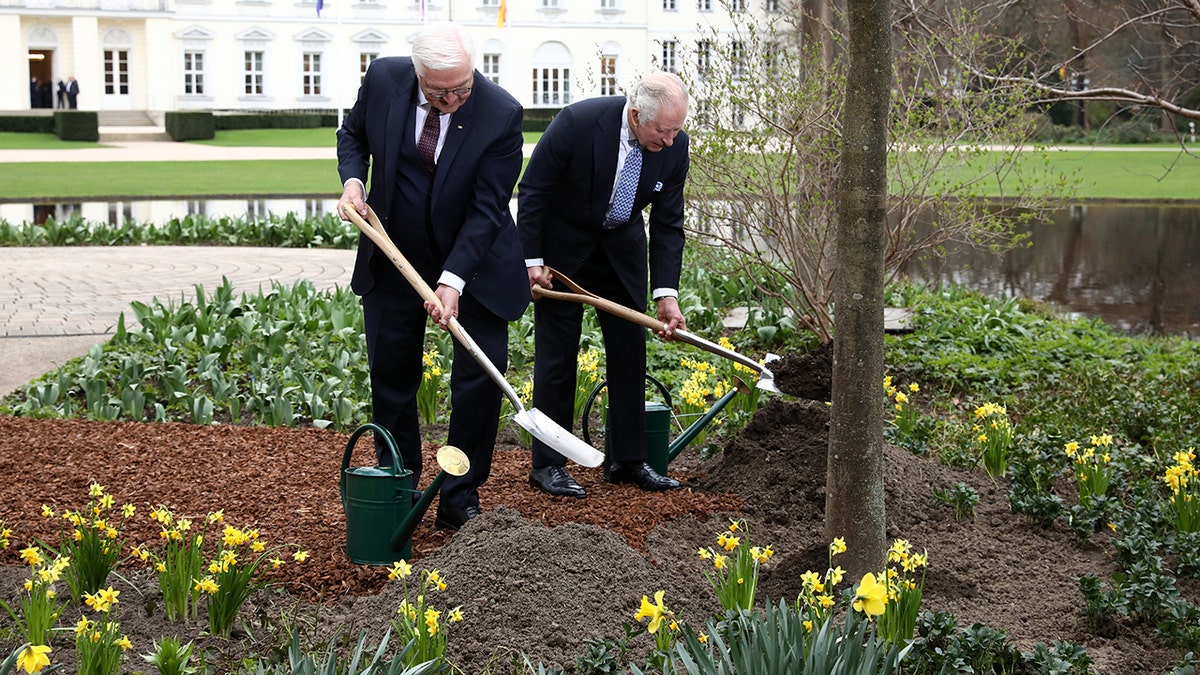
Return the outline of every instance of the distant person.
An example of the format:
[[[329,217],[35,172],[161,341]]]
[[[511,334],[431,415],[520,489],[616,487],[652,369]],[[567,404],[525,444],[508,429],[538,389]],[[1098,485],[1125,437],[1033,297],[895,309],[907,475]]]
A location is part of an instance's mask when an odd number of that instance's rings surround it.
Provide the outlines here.
[[[60,79],[57,84],[57,88],[56,109],[64,109],[66,106],[67,86],[65,82]]]
[[[31,77],[30,84],[30,104],[31,108],[40,108],[40,89],[37,77]]]
[[[54,87],[52,82],[49,80],[39,83],[39,93],[42,108],[51,109],[53,108]]]
[[[80,89],[77,81],[72,75],[68,79],[67,95],[68,99],[68,107],[71,109],[77,109],[77,99]]]

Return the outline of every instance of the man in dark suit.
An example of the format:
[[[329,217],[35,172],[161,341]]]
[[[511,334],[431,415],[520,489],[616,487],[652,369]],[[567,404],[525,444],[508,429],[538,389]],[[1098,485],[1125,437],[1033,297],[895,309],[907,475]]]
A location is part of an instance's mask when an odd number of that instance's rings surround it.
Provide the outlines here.
[[[593,293],[643,312],[647,304],[647,258],[649,262],[649,281],[666,340],[686,325],[677,301],[683,246],[683,190],[689,166],[688,137],[681,129],[687,114],[688,95],[680,79],[670,73],[655,73],[632,86],[628,97],[601,97],[572,104],[557,115],[536,146],[518,190],[518,220],[530,284],[551,288],[554,281],[547,267],[556,269]],[[608,481],[632,484],[651,491],[678,488],[678,481],[659,475],[646,462],[644,409],[647,336],[642,327],[604,312],[597,312],[605,346],[610,421]],[[565,428],[571,428],[583,307],[577,303],[543,299],[535,302],[535,343],[534,406]],[[552,495],[584,497],[586,492],[566,471],[564,458],[547,445],[534,440],[530,484]],[[648,228],[641,211],[650,206]]]
[[[444,329],[455,315],[488,358],[502,371],[507,367],[507,326],[522,315],[531,298],[519,238],[508,206],[522,163],[522,108],[508,93],[473,70],[473,43],[457,24],[439,23],[424,27],[413,42],[411,57],[380,58],[371,64],[354,105],[338,132],[339,173],[345,188],[337,209],[348,203],[365,215],[364,199],[375,210],[392,240],[440,298],[443,310],[423,301],[395,267],[365,236],[360,236],[351,288],[362,297],[371,378],[374,421],[392,432],[415,487],[421,471],[421,443],[416,395],[422,376],[422,356],[427,315]],[[501,405],[501,390],[465,349],[455,343],[450,387],[452,408],[447,441],[467,453],[471,466],[466,476],[447,478],[441,490],[435,525],[453,530],[480,513],[478,489],[489,476]],[[376,446],[381,466],[392,463],[389,452],[377,439]],[[370,170],[369,198],[364,187]]]
[[[71,109],[77,109],[78,105],[77,99],[79,94],[80,89],[77,81],[72,75],[68,79],[67,93],[68,103],[68,107]]]

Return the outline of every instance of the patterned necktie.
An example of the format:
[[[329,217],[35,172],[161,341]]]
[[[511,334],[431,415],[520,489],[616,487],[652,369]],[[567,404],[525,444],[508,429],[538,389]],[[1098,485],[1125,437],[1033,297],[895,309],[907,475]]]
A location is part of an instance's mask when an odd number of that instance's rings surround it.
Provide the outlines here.
[[[640,146],[637,142],[633,141],[618,180],[618,184],[612,206],[604,222],[604,229],[611,229],[628,221],[631,215],[634,199],[637,191],[642,163],[642,151]]]
[[[425,163],[427,169],[431,174],[435,169],[435,157],[437,145],[440,134],[440,113],[430,105],[426,116],[424,125],[417,146],[418,155]]]

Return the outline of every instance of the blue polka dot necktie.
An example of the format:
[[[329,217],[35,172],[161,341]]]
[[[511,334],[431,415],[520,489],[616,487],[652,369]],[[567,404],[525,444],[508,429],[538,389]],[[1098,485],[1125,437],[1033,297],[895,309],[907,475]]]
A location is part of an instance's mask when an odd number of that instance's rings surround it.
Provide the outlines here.
[[[627,156],[619,178],[614,200],[604,223],[604,229],[611,229],[628,221],[632,211],[634,199],[637,191],[642,163],[642,150],[639,144],[634,140]]]

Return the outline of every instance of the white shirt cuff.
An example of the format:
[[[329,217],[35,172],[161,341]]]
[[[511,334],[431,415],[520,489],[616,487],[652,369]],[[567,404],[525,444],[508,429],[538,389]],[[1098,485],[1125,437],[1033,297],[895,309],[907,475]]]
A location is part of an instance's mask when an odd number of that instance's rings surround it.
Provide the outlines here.
[[[678,298],[678,290],[671,288],[660,288],[652,290],[652,298],[657,301],[665,297],[671,297]]]
[[[460,277],[448,271],[444,270],[439,278],[438,283],[440,285],[445,285],[453,288],[461,295],[465,287],[465,281]]]
[[[534,258],[532,259],[526,259],[525,262],[527,268],[532,267],[539,267],[544,266],[544,259],[540,258]]]
[[[368,194],[367,193],[364,182],[360,179],[356,177],[350,177],[344,182],[343,187],[345,188],[349,183],[354,182],[358,184],[361,189],[364,197]]]

